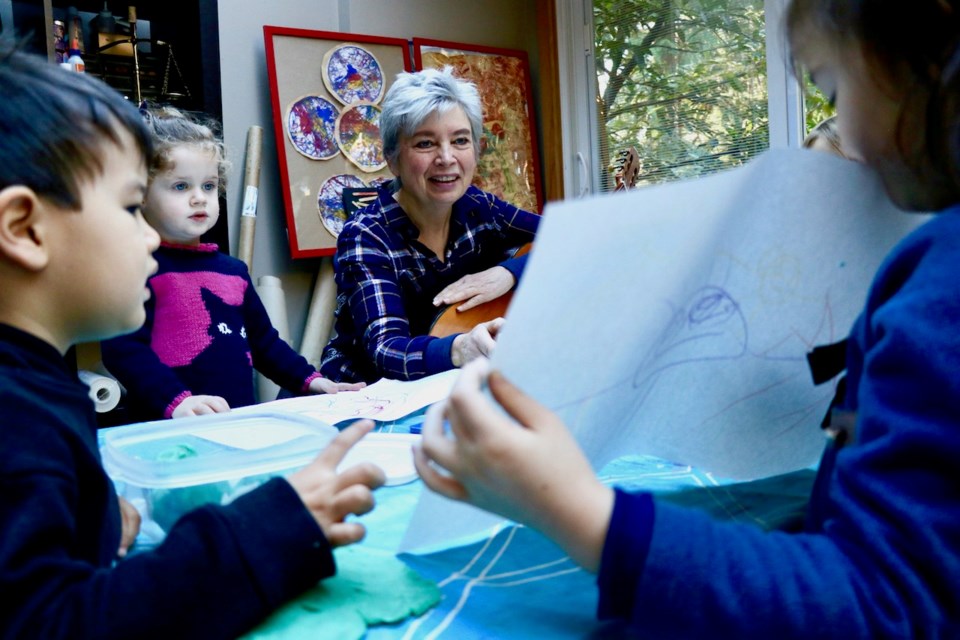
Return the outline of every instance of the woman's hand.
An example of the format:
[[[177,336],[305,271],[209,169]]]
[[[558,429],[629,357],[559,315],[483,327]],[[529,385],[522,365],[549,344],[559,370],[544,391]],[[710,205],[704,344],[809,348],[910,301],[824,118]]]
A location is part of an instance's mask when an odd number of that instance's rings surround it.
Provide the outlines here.
[[[118,557],[125,557],[129,549],[134,543],[139,533],[141,524],[141,517],[138,511],[131,503],[121,496],[118,496],[119,507],[122,527],[121,532],[121,539],[118,551]]]
[[[375,424],[370,420],[360,420],[341,432],[318,456],[310,465],[290,475],[288,480],[317,522],[332,547],[337,547],[355,543],[365,536],[365,528],[361,523],[344,521],[351,514],[361,515],[372,510],[374,506],[373,490],[383,485],[385,481],[384,471],[380,467],[368,462],[357,464],[338,474],[337,468],[353,445],[371,430]]]
[[[485,302],[495,299],[512,289],[516,281],[512,273],[502,266],[496,266],[478,273],[467,275],[446,287],[437,294],[433,300],[434,306],[450,305],[462,302],[456,309],[463,312]]]
[[[357,391],[365,387],[366,383],[362,382],[356,383],[339,383],[324,377],[317,377],[312,380],[308,387],[308,391],[313,394],[335,394],[341,391]]]
[[[205,395],[187,396],[172,412],[171,417],[176,418],[188,416],[194,416],[226,412],[230,411],[229,405],[225,399],[219,396]]]
[[[454,366],[458,368],[481,356],[490,356],[495,346],[495,337],[506,321],[502,318],[497,318],[490,321],[479,324],[467,333],[460,334],[454,339],[451,349],[451,359]]]
[[[579,564],[592,572],[598,569],[614,500],[613,491],[599,482],[591,466],[563,422],[555,415],[495,372],[488,376],[489,364],[484,358],[465,367],[446,402],[435,405],[428,411],[421,443],[414,446],[415,466],[426,485],[446,497],[470,503],[536,529],[554,540]],[[494,398],[506,412],[506,416],[480,391],[485,379]]]

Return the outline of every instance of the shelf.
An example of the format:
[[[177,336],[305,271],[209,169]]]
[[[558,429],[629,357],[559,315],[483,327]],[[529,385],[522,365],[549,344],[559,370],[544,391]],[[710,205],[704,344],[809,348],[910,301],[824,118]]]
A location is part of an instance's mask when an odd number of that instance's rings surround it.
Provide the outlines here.
[[[140,70],[141,98],[174,105],[182,109],[203,112],[218,120],[222,119],[217,0],[143,0],[136,2],[109,0],[106,6],[116,19],[126,20],[128,4],[137,6],[137,23],[149,22],[149,39],[138,29],[142,41],[138,48],[138,58]],[[97,54],[89,21],[104,8],[104,0],[51,0],[53,19],[66,21],[69,7],[75,7],[85,20],[84,28],[86,48],[83,57],[88,74],[100,77],[133,101],[136,97],[132,55]],[[48,23],[43,2],[36,0],[12,0],[11,11],[14,29],[24,40],[26,50],[43,55],[47,53],[47,34],[52,31],[52,24]],[[228,247],[226,202],[221,199],[221,215],[216,227],[209,234],[209,240]],[[171,68],[167,95],[161,95],[168,52],[167,47],[156,45],[157,40],[171,45],[183,77]]]
[[[190,91],[169,60],[166,52],[154,53],[138,51],[136,64],[139,69],[140,99],[187,107],[191,96]],[[100,78],[132,100],[137,99],[135,81],[136,75],[134,58],[130,55],[111,55],[107,53],[100,53],[85,57],[87,72]],[[164,80],[168,65],[171,66],[167,80],[167,93],[163,92]]]

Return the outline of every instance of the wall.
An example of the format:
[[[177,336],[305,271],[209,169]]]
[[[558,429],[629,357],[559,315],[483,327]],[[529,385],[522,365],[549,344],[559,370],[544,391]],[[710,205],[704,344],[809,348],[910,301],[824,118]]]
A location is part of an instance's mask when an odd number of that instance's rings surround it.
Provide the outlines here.
[[[291,260],[286,235],[286,223],[277,159],[262,29],[264,25],[409,38],[420,37],[526,50],[530,57],[535,95],[538,91],[535,0],[326,0],[272,0],[260,3],[218,0],[224,131],[229,157],[233,163],[227,191],[231,253],[235,255],[239,233],[239,214],[242,208],[244,158],[247,129],[254,124],[264,128],[264,138],[252,276],[273,275],[281,278],[286,296],[291,343],[298,348],[320,259]]]

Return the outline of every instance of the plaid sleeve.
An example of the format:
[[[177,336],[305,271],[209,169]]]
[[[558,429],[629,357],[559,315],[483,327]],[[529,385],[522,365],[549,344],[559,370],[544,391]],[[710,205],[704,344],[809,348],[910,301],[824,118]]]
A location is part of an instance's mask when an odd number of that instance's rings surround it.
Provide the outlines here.
[[[338,284],[344,294],[366,354],[383,376],[402,380],[417,379],[452,367],[448,353],[443,363],[435,357],[427,359],[427,347],[436,338],[429,336],[412,336],[401,290],[398,280],[398,271],[403,266],[393,259],[390,249],[377,235],[375,227],[358,229],[356,234],[338,255],[340,280]]]
[[[521,209],[489,193],[483,192],[487,200],[504,238],[513,246],[518,246],[532,241],[540,223],[541,215]]]
[[[489,193],[480,191],[485,202],[489,207],[501,242],[508,248],[512,250],[533,241],[541,219],[540,215],[519,208]],[[520,257],[510,257],[499,264],[505,268],[513,275],[518,284],[526,265],[528,254]]]

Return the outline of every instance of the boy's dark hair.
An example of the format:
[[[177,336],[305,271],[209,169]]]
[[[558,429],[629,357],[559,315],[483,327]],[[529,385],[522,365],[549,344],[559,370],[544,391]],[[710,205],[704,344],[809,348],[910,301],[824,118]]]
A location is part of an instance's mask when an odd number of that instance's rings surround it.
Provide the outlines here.
[[[80,208],[80,184],[102,173],[102,149],[107,140],[120,145],[122,129],[126,129],[145,158],[149,158],[152,148],[151,137],[136,108],[113,89],[94,77],[66,71],[38,56],[19,51],[8,45],[0,45],[0,183],[0,190],[13,185],[23,185],[59,206],[75,210]]]
[[[822,33],[836,42],[857,42],[881,86],[892,84],[908,98],[900,115],[899,146],[904,159],[918,169],[931,168],[960,187],[960,56],[960,0],[912,0],[909,4],[898,0],[792,0],[786,14],[785,24],[788,40],[792,43],[801,29],[809,29],[814,33]],[[913,152],[907,151],[903,136],[910,123],[919,123],[924,127],[923,147]]]

